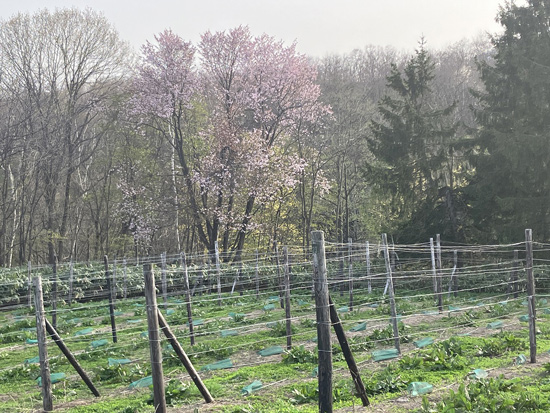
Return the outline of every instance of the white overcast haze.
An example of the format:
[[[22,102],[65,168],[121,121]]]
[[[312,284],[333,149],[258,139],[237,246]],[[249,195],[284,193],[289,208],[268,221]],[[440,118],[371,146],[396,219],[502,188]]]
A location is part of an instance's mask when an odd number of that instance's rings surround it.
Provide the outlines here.
[[[413,51],[423,35],[429,48],[442,48],[465,38],[469,39],[489,33],[493,34],[501,31],[501,27],[495,20],[500,5],[504,4],[504,0],[291,0],[120,0],[1,0],[0,16],[4,21],[19,12],[33,12],[45,8],[52,10],[65,7],[90,8],[102,12],[118,31],[122,39],[128,41],[137,51],[146,40],[154,41],[154,35],[169,28],[186,40],[197,43],[201,34],[208,30],[213,31],[226,30],[241,25],[248,25],[253,34],[267,33],[289,44],[296,40],[300,52],[316,57],[335,53],[342,54],[367,45],[392,46],[399,50]],[[516,4],[525,4],[520,0]]]

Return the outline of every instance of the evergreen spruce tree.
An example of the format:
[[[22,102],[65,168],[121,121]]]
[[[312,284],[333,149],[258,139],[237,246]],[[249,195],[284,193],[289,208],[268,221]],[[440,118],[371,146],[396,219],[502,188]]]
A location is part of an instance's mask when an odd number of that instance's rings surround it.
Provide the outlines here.
[[[454,109],[454,105],[446,108],[434,108],[431,86],[434,76],[434,64],[422,41],[419,48],[401,71],[394,63],[387,79],[389,92],[379,103],[378,110],[379,120],[371,122],[372,139],[368,143],[375,160],[368,168],[368,176],[381,196],[386,198],[388,203],[389,219],[387,230],[393,233],[403,242],[422,240],[436,232],[445,233],[448,239],[457,239],[459,230],[454,205],[453,171],[449,174],[445,174],[447,163],[452,154],[451,141],[455,134],[456,126],[450,120],[449,116]]]
[[[474,235],[481,240],[505,242],[523,240],[524,228],[533,228],[538,240],[548,240],[550,236],[550,11],[550,1],[528,0],[527,5],[519,7],[510,2],[500,10],[498,19],[504,28],[504,34],[493,38],[495,52],[493,64],[480,63],[479,67],[485,88],[483,92],[474,92],[481,102],[475,112],[479,128],[472,151],[471,162],[476,172],[475,177],[466,192],[471,209],[470,218],[473,223]]]

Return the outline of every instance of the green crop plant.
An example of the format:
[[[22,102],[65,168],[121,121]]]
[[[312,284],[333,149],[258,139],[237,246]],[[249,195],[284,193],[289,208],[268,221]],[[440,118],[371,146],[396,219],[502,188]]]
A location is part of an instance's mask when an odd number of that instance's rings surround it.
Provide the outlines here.
[[[300,346],[296,346],[291,349],[284,352],[282,358],[283,363],[291,364],[292,363],[310,363],[314,364],[318,362],[318,357],[316,352],[307,349],[302,345]]]

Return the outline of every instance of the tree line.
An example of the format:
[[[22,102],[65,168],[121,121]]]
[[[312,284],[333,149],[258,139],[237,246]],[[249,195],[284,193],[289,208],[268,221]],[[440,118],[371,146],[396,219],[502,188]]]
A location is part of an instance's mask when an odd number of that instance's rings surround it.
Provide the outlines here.
[[[520,240],[525,227],[533,228],[540,240],[548,240],[549,188],[550,75],[550,4],[532,0],[522,7],[509,2],[496,11],[503,33],[459,42],[440,50],[430,50],[428,40],[421,39],[414,53],[374,46],[313,60],[268,34],[253,35],[246,26],[203,34],[196,45],[167,29],[135,52],[120,38],[114,26],[94,10],[65,9],[16,15],[0,24],[0,267],[57,260],[94,260],[105,254],[123,256],[172,251],[214,251],[216,241],[226,261],[238,261],[243,248],[271,249],[276,243],[309,246],[311,229],[324,230],[328,240],[367,239],[385,231],[401,244],[422,241],[439,232],[446,241],[488,243]]]

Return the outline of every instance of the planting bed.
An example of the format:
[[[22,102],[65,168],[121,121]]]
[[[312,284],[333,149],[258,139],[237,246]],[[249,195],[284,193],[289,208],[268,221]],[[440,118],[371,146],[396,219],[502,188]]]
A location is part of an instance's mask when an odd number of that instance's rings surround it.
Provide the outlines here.
[[[330,289],[364,382],[372,407],[362,410],[337,341],[333,336],[334,411],[433,411],[549,411],[550,359],[546,353],[550,348],[550,314],[544,283],[545,268],[537,266],[541,286],[537,296],[537,365],[529,364],[529,341],[525,293],[520,291],[517,298],[506,291],[510,268],[500,266],[498,271],[487,273],[487,263],[471,266],[461,272],[458,295],[443,293],[443,312],[435,308],[429,268],[418,261],[404,262],[394,275],[401,347],[401,356],[392,355],[393,333],[389,321],[390,310],[387,296],[383,296],[385,277],[381,261],[372,263],[370,294],[362,267],[355,262],[354,303],[351,311],[348,291],[343,288],[340,259],[329,260]],[[296,256],[292,274],[291,314],[292,328],[292,350],[286,350],[285,312],[278,299],[277,271],[266,267],[261,268],[259,292],[255,292],[253,276],[232,294],[230,276],[223,280],[222,306],[215,290],[198,289],[192,299],[195,345],[191,346],[185,297],[178,281],[180,270],[176,265],[168,268],[169,297],[165,308],[162,295],[158,295],[159,307],[215,399],[214,403],[206,404],[167,342],[163,340],[163,364],[169,412],[314,412],[318,410],[315,306],[311,293],[311,269],[309,264],[298,264],[300,257]],[[54,410],[80,413],[153,412],[147,379],[150,373],[145,300],[139,293],[139,283],[134,283],[133,297],[116,300],[117,343],[112,342],[108,301],[100,300],[57,304],[57,324],[59,333],[102,394],[96,399],[50,339],[48,345],[51,372],[65,374],[53,386]],[[27,305],[20,304],[7,308],[0,315],[0,412],[33,412],[41,409],[41,395],[36,380],[39,374],[34,313]],[[406,388],[411,387],[422,393],[429,388],[411,384],[420,382],[433,386],[433,392],[414,396]],[[139,279],[139,271],[135,270],[134,279]],[[191,272],[192,285],[197,276]]]

